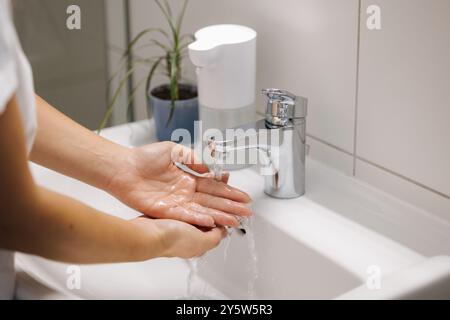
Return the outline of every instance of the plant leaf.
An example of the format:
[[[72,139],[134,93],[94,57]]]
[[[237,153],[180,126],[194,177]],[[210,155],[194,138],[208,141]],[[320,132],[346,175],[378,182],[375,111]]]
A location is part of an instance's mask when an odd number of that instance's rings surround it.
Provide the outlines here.
[[[176,29],[178,34],[180,32],[184,17],[188,3],[188,0],[184,0],[182,9],[178,17],[177,22]]]
[[[149,47],[153,47],[157,45],[151,41],[150,42],[142,45],[138,47],[133,50],[133,51],[137,52],[136,51]],[[136,54],[134,54],[134,56],[139,56]]]
[[[187,42],[189,43],[182,44],[179,49],[180,52],[182,52],[193,42]]]
[[[191,43],[195,41],[195,36],[191,34],[186,34],[181,37],[180,38],[180,44],[179,48],[180,52],[187,48]],[[182,43],[184,39],[188,39],[189,40],[185,43]]]
[[[163,56],[161,57],[159,57],[159,58],[153,65],[146,79],[145,89],[145,93],[146,97],[148,97],[152,79],[155,72],[160,63],[162,62],[165,57]]]
[[[145,76],[144,78],[140,79],[135,87],[133,88],[128,97],[128,102],[126,112],[128,121],[131,121],[131,116],[130,118],[131,111],[131,107],[133,102],[134,102],[136,94],[137,91],[144,82],[146,80]]]
[[[122,61],[122,62],[119,67],[111,76],[108,80],[107,83],[107,87],[111,87],[112,83],[114,80],[120,73],[123,69],[125,66],[126,68],[127,61]],[[152,58],[145,59],[137,58],[133,59],[133,63],[137,63],[144,64],[154,63],[159,57],[150,57]],[[151,45],[155,45],[153,44],[148,44],[147,46]]]
[[[118,87],[115,92],[111,101],[108,105],[107,109],[99,127],[97,131],[98,134],[103,130],[107,123],[112,113],[114,107],[118,98],[123,87],[127,82],[128,80],[135,70],[135,68],[131,68],[125,75],[121,80]]]
[[[171,29],[174,40],[174,45],[176,45],[175,41],[178,37],[177,36],[177,32],[175,27],[173,24],[172,18],[171,18],[162,5],[159,0],[154,0],[157,5],[163,13]]]
[[[168,1],[166,0],[164,0],[164,4],[167,12],[170,17],[172,18],[172,11]]]
[[[159,47],[166,52],[170,51],[171,49],[160,42],[157,40],[153,39],[149,42],[152,42],[150,43]]]
[[[194,41],[196,40],[195,35],[191,34],[185,34],[180,37],[180,41],[184,40],[185,39],[191,39],[189,40]]]
[[[145,65],[151,64],[152,65],[156,62],[159,57],[155,58],[141,59],[139,59],[141,58],[133,60],[133,62],[138,63]]]
[[[123,55],[123,58],[125,58],[129,55],[130,55],[132,49],[136,43],[138,43],[141,38],[147,34],[151,32],[158,32],[162,34],[168,39],[170,39],[169,34],[168,36],[167,32],[162,29],[158,28],[148,28],[138,33],[138,35],[136,35],[128,45]]]
[[[179,99],[179,89],[178,85],[179,75],[179,67],[178,54],[176,53],[171,53],[169,59],[170,57],[170,84],[171,102],[170,113],[166,124],[166,128],[169,125],[173,117],[175,109],[175,101]]]
[[[148,96],[150,93],[150,88],[153,76],[154,75],[156,70],[161,62],[166,57],[160,57],[153,65],[147,77],[145,85],[145,96],[148,100]],[[151,115],[149,113],[149,108],[146,108],[147,112],[147,116],[149,119]]]
[[[119,67],[111,76],[108,80],[107,82],[107,86],[109,87],[114,79],[115,79],[126,65],[127,61],[122,61],[119,66]]]

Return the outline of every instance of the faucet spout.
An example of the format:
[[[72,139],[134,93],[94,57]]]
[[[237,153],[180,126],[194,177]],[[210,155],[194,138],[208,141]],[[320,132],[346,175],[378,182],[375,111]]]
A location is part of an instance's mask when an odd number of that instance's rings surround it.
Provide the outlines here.
[[[264,192],[274,198],[286,199],[299,197],[305,194],[305,166],[306,144],[306,106],[307,102],[306,98],[297,97],[285,91],[274,89],[263,90],[269,99],[265,118],[233,129],[227,129],[223,141],[211,136],[208,143],[213,158],[227,164],[259,164],[261,173],[265,180]],[[300,111],[295,111],[297,101],[301,102]]]

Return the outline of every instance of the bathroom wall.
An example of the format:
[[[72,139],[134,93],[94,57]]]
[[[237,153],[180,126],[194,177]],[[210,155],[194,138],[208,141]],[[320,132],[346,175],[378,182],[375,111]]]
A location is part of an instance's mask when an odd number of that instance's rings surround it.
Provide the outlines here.
[[[74,0],[42,0],[38,1],[20,0],[13,0],[14,16],[17,29],[23,48],[29,59],[34,72],[35,87],[37,92],[61,111],[77,121],[90,128],[97,128],[106,109],[107,97],[107,69],[105,45],[106,32],[105,27],[104,1]],[[78,4],[82,9],[81,15],[82,19],[81,30],[67,30],[66,25],[66,8],[72,4]]]
[[[117,75],[115,78],[111,80],[111,85],[108,89],[109,97],[108,103],[110,103],[114,97],[115,91],[118,87],[121,79],[124,75],[127,65],[123,58],[123,53],[127,45],[127,21],[126,17],[127,11],[126,4],[126,0],[107,0],[105,3],[105,13],[107,30],[106,45],[106,51],[108,59],[108,65],[109,75],[108,80]],[[116,103],[113,109],[112,115],[109,124],[116,125],[122,124],[128,121],[127,112],[129,85],[125,85],[117,99]],[[125,71],[118,71],[119,69]]]
[[[376,0],[382,11],[382,29],[378,31],[370,31],[365,27],[366,21],[362,19],[361,24],[359,73],[359,89],[357,109],[357,123],[355,152],[357,156],[355,166],[356,176],[421,207],[422,206],[450,220],[450,83],[450,0]],[[362,15],[367,7],[373,1],[366,0],[362,2]]]
[[[372,185],[450,222],[450,89],[450,0],[277,0],[191,0],[185,23],[185,32],[192,32],[205,25],[221,23],[239,23],[255,28],[258,33],[258,69],[257,88],[279,87],[309,97],[308,142],[311,146],[310,156],[362,181]],[[166,25],[153,1],[131,0],[131,25],[133,35],[146,27]],[[381,30],[369,30],[366,23],[370,16],[366,11],[369,6],[375,4],[381,8]],[[146,117],[144,92],[137,95],[136,114],[140,120]],[[187,60],[186,78],[195,79],[194,70]],[[157,54],[157,48],[148,48],[138,53],[144,56]],[[136,79],[145,76],[145,68],[136,72]],[[262,111],[263,103],[260,97],[257,103]],[[164,81],[161,76],[154,84]]]

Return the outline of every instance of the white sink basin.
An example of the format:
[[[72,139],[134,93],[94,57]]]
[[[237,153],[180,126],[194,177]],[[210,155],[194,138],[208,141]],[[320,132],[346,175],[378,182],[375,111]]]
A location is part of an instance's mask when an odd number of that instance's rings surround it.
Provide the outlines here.
[[[272,299],[390,299],[413,298],[450,298],[450,224],[416,208],[410,206],[308,158],[307,171],[307,194],[302,198],[290,200],[276,200],[263,194],[261,177],[251,168],[232,173],[230,183],[248,192],[253,198],[255,215],[250,232],[243,236],[234,232],[229,241],[224,241],[220,247],[198,260],[198,272],[193,275],[192,287],[187,288],[191,269],[188,262],[180,259],[159,259],[141,263],[81,266],[81,290],[69,290],[66,285],[68,276],[67,265],[17,253],[17,264],[22,271],[56,292],[49,296],[43,291],[33,290],[28,280],[19,282],[19,297],[26,298],[155,299],[193,298]],[[129,220],[139,214],[128,208],[104,192],[46,169],[32,165],[35,178],[40,184],[76,198],[103,211]],[[125,145],[138,145],[154,141],[152,131],[146,122],[105,130],[105,136]]]

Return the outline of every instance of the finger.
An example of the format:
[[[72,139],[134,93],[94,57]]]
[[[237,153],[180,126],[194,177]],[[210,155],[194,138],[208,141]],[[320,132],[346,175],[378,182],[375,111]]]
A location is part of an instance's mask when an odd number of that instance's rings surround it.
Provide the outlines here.
[[[203,193],[209,194],[214,196],[228,199],[239,202],[246,203],[250,203],[251,199],[248,194],[240,190],[230,186],[223,182],[221,182],[211,179],[201,178],[197,180],[197,191]]]
[[[210,171],[208,167],[199,160],[193,149],[187,147],[182,145],[175,145],[172,150],[172,162],[179,162],[186,165],[191,169],[201,174],[206,173]]]
[[[210,208],[231,214],[239,216],[251,216],[252,212],[248,204],[238,202],[228,199],[213,196],[209,194],[197,192],[194,196],[194,201],[204,207]]]
[[[228,172],[224,172],[222,175],[222,182],[226,184],[228,184],[229,179],[230,175],[230,173]]]
[[[197,211],[190,210],[181,206],[177,206],[158,208],[146,214],[151,217],[158,218],[178,220],[194,225],[206,227],[215,227],[216,225],[213,217],[207,214],[202,213]]]
[[[198,212],[202,214],[208,215],[214,219],[216,225],[225,226],[235,227],[239,227],[240,224],[239,221],[235,215],[228,213],[212,208],[205,207],[197,203],[192,203],[190,207],[191,210]]]
[[[173,147],[171,152],[172,162],[179,162],[186,165],[191,169],[199,173],[204,173],[209,172],[209,168],[204,164],[200,160],[195,153],[194,150],[188,147],[178,144]]]
[[[192,164],[186,164],[186,166],[195,171],[201,174],[207,173],[211,170],[204,164],[200,163],[199,164],[195,163],[190,163]]]
[[[216,227],[206,232],[200,231],[198,232],[202,232],[203,244],[203,253],[212,249],[218,246],[223,238],[225,238],[227,234],[225,228],[221,227]]]

